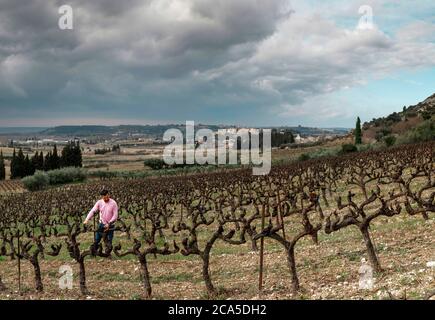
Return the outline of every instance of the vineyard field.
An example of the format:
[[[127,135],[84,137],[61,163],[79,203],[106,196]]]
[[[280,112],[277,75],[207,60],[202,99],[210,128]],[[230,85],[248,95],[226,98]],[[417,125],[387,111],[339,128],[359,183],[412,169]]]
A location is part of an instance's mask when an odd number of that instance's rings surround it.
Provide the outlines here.
[[[433,296],[434,270],[430,263],[434,259],[435,196],[434,143],[423,143],[336,157],[318,159],[277,166],[266,176],[253,176],[250,169],[237,170],[230,173],[217,172],[185,176],[127,180],[111,180],[68,186],[32,193],[0,195],[0,283],[7,288],[0,291],[2,299],[105,299],[361,299],[425,299]],[[121,208],[113,246],[106,241],[94,251],[91,246],[95,227],[83,225],[83,220],[103,187],[109,189]],[[374,271],[374,286],[369,289],[359,289],[359,270],[364,258]],[[60,266],[72,268],[74,281],[72,290],[62,290],[59,286]],[[19,262],[21,277],[21,294],[17,293]],[[262,290],[260,295],[258,288],[260,274]]]
[[[382,261],[386,267],[386,273],[377,279],[375,287],[369,291],[358,290],[358,269],[360,265],[360,257],[363,253],[364,245],[356,230],[345,230],[332,236],[328,241],[317,246],[309,241],[302,241],[297,249],[297,254],[303,256],[297,265],[301,270],[301,280],[304,284],[302,291],[296,295],[292,294],[288,279],[288,272],[281,249],[267,240],[265,250],[265,289],[262,295],[258,295],[258,253],[251,252],[248,245],[238,248],[233,248],[222,243],[217,244],[211,257],[211,274],[224,290],[215,298],[220,299],[389,299],[389,292],[399,299],[405,297],[405,292],[408,299],[423,299],[434,286],[435,272],[426,266],[428,259],[433,251],[435,219],[425,222],[418,218],[398,217],[386,224],[382,220],[373,225],[374,238],[382,256]],[[124,299],[128,300],[144,298],[141,282],[140,265],[133,258],[108,260],[101,258],[87,260],[88,287],[91,293],[87,296],[81,295],[77,278],[79,270],[71,259],[66,256],[61,259],[49,259],[41,264],[42,274],[46,287],[43,293],[36,293],[34,289],[33,271],[31,265],[23,264],[23,296],[0,291],[0,299]],[[155,299],[207,299],[202,283],[201,272],[201,263],[199,258],[177,257],[166,259],[158,258],[149,260]],[[60,266],[70,264],[75,273],[73,290],[60,290],[58,286]],[[5,284],[10,288],[17,290],[16,262],[4,261],[0,263]],[[117,235],[117,239],[125,239],[125,236]]]
[[[0,194],[23,192],[25,191],[24,187],[20,181],[6,180],[8,181],[0,181]]]

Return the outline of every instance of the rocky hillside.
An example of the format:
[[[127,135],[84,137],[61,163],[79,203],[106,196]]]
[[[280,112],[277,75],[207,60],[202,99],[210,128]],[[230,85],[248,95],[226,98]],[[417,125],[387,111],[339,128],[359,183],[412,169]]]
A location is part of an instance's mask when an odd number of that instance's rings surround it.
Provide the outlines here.
[[[369,122],[364,123],[363,128],[363,139],[367,142],[375,140],[379,141],[389,135],[401,135],[418,126],[426,121],[432,121],[435,114],[435,93],[424,101],[412,106],[407,107],[405,106],[401,112],[394,112],[386,117],[375,119]]]

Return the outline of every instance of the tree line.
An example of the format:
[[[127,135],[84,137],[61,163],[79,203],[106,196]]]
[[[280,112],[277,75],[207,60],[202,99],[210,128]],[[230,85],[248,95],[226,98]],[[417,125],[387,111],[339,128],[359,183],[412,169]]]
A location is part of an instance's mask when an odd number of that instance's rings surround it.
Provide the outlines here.
[[[116,145],[115,144],[112,148],[108,147],[110,148],[95,149],[94,152],[97,155],[103,155],[112,152],[117,153],[119,154],[121,149],[119,144]]]
[[[79,142],[71,141],[64,147],[59,156],[59,153],[56,145],[54,145],[53,150],[44,155],[42,151],[36,151],[32,157],[26,156],[21,148],[17,151],[14,149],[10,167],[11,173],[11,179],[17,179],[32,175],[37,171],[47,171],[59,169],[65,167],[82,167],[82,152]],[[0,180],[4,180],[6,177],[4,157],[2,151],[0,154]]]

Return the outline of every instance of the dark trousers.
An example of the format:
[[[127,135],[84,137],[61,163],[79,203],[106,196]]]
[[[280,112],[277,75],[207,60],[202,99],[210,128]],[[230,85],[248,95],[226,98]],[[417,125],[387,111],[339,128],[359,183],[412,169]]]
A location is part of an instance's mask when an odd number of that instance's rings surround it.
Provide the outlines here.
[[[107,241],[107,243],[111,245],[114,235],[114,231],[115,227],[113,223],[112,222],[109,226],[109,230],[105,232],[104,229],[104,224],[102,223],[100,223],[96,232],[94,242],[95,247],[98,247],[99,244],[104,237],[105,235],[105,241]]]

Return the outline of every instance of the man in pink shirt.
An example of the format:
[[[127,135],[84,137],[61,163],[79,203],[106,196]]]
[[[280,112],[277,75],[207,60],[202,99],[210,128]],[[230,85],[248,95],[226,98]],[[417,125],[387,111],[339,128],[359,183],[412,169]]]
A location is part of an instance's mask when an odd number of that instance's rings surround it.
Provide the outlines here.
[[[95,205],[89,213],[86,218],[84,222],[85,226],[89,222],[97,211],[99,211],[99,225],[95,236],[94,243],[91,247],[91,251],[93,255],[96,255],[96,251],[102,238],[105,233],[107,244],[106,253],[110,254],[112,247],[112,241],[113,239],[115,226],[114,225],[118,218],[118,205],[114,200],[110,198],[110,194],[108,190],[103,190],[100,194],[102,197]]]

